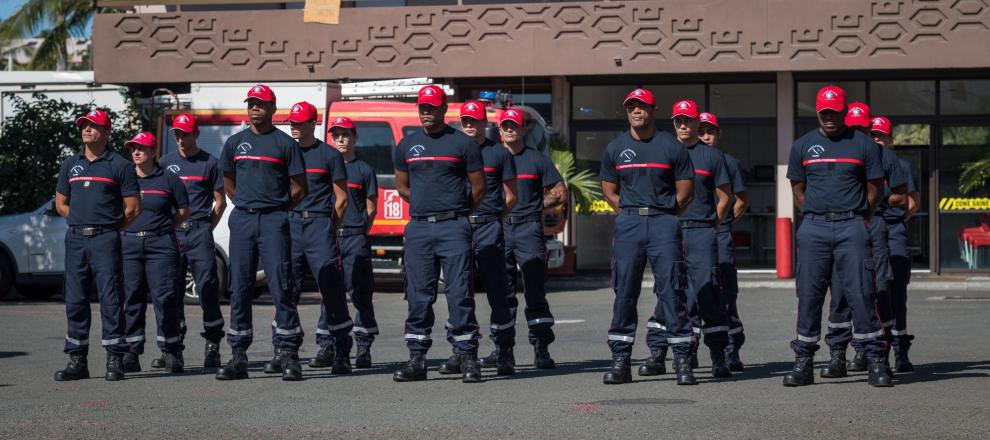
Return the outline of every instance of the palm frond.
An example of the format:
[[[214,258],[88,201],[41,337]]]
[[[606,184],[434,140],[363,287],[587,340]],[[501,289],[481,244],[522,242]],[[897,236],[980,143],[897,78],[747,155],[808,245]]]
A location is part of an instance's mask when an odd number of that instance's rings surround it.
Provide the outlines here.
[[[586,213],[594,201],[600,200],[602,196],[599,187],[599,182],[596,175],[589,170],[586,162],[577,160],[567,145],[566,140],[561,141],[562,137],[558,135],[551,138],[549,154],[552,161],[557,168],[577,205],[582,213]]]
[[[990,184],[990,158],[963,164],[963,171],[960,176],[959,181],[959,192],[966,194],[980,190],[986,190]]]

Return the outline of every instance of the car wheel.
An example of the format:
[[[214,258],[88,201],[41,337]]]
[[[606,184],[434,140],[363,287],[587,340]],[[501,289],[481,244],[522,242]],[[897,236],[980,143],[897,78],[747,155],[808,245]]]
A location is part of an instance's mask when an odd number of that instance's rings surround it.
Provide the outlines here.
[[[0,299],[4,299],[13,288],[15,275],[13,266],[6,255],[0,252]]]
[[[219,254],[215,254],[216,274],[218,281],[218,288],[221,298],[228,298],[227,288],[228,284],[228,268],[224,259]],[[185,287],[184,300],[185,304],[199,304],[200,300],[191,271],[187,270],[185,276]]]

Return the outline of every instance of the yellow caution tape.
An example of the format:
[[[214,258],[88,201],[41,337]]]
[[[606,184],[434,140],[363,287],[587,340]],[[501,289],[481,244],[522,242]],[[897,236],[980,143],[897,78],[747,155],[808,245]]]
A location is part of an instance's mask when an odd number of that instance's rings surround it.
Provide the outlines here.
[[[990,210],[990,198],[971,198],[949,197],[947,198],[942,198],[939,202],[939,210],[948,211],[967,211],[972,210],[976,211],[980,210],[985,211]]]

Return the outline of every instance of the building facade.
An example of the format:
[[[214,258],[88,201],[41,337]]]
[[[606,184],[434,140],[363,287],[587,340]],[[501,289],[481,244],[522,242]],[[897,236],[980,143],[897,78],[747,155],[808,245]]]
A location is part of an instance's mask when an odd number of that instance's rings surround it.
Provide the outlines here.
[[[863,101],[894,122],[897,153],[914,164],[922,194],[922,208],[910,222],[914,268],[945,272],[990,270],[990,245],[969,242],[964,231],[990,224],[990,190],[983,188],[963,195],[958,186],[965,164],[990,157],[990,6],[986,0],[833,0],[825,2],[775,0],[510,2],[458,1],[390,2],[393,6],[372,8],[383,1],[344,2],[338,26],[304,22],[300,4],[260,4],[255,0],[233,7],[219,0],[212,5],[183,6],[183,0],[160,0],[165,6],[154,13],[109,13],[96,15],[93,34],[96,81],[108,83],[181,87],[192,82],[341,81],[429,76],[455,86],[459,99],[472,98],[485,89],[504,89],[541,112],[565,136],[579,159],[596,172],[604,146],[626,126],[620,100],[632,87],[645,86],[657,93],[662,127],[671,102],[688,97],[718,115],[725,132],[725,149],[741,159],[750,185],[751,209],[735,228],[741,267],[776,269],[779,276],[793,276],[791,237],[796,220],[789,183],[783,177],[792,140],[815,127],[814,94],[826,82],[844,86],[851,100]],[[608,268],[612,217],[604,211],[572,217],[567,239],[577,247],[578,268]],[[114,6],[135,2],[109,0],[97,3]]]

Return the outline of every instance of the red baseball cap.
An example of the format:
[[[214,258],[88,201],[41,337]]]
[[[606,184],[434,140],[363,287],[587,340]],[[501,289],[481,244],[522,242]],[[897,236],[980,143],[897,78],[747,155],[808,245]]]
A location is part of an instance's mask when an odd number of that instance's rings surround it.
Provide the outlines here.
[[[629,105],[630,101],[637,100],[651,106],[655,106],[655,99],[654,94],[650,91],[646,89],[642,88],[637,88],[629,93],[626,97],[623,102],[623,106]]]
[[[699,118],[701,123],[707,123],[712,125],[717,128],[720,128],[716,117],[714,114],[707,112],[701,112]]]
[[[677,102],[673,105],[672,114],[672,118],[679,116],[686,116],[690,118],[699,118],[699,113],[697,105],[694,101],[690,100],[682,100]]]
[[[447,99],[446,94],[441,87],[434,85],[427,85],[420,89],[418,93],[417,104],[426,104],[437,107],[441,106],[447,103]]]
[[[865,103],[855,102],[849,104],[847,112],[844,120],[846,126],[854,127],[852,126],[870,127],[870,109]]]
[[[157,142],[153,134],[149,132],[140,132],[133,138],[125,143],[124,146],[130,148],[154,148],[157,146]]]
[[[892,135],[892,127],[891,123],[887,117],[881,116],[877,116],[872,118],[870,126],[870,132],[878,131],[889,136]]]
[[[485,105],[481,102],[472,100],[463,104],[460,110],[460,117],[462,118],[466,117],[481,121],[487,121],[487,117]]]
[[[843,89],[833,85],[828,85],[819,90],[816,99],[816,113],[826,109],[840,112],[844,110],[846,102],[846,95]]]
[[[514,122],[519,126],[524,126],[524,117],[523,112],[511,107],[503,111],[499,119],[499,123],[500,127],[505,121],[510,121]]]
[[[172,122],[172,129],[181,131],[187,133],[191,133],[198,130],[198,124],[193,114],[183,113],[175,116]]]
[[[112,123],[107,113],[98,109],[92,109],[90,112],[76,120],[76,126],[82,126],[86,120],[110,130]]]
[[[303,123],[316,120],[317,116],[317,109],[313,104],[303,101],[294,104],[291,108],[288,120],[292,122]]]
[[[328,129],[328,133],[330,130],[331,132],[334,127],[338,127],[353,130],[356,134],[356,126],[350,118],[344,117],[338,117],[333,120]]]
[[[247,94],[245,101],[246,102],[250,99],[258,99],[262,101],[269,102],[276,102],[276,97],[273,91],[267,86],[263,84],[257,84],[250,89]]]

